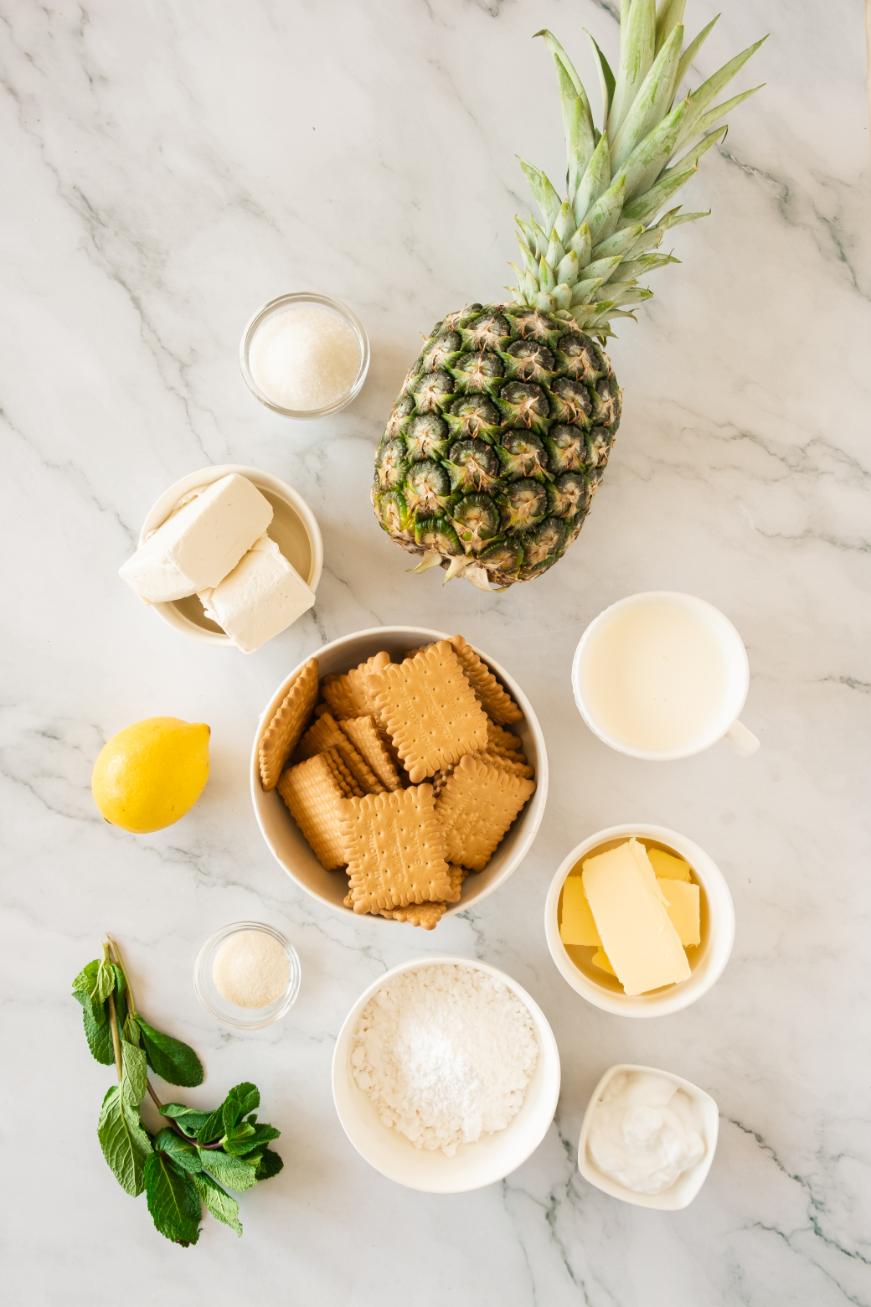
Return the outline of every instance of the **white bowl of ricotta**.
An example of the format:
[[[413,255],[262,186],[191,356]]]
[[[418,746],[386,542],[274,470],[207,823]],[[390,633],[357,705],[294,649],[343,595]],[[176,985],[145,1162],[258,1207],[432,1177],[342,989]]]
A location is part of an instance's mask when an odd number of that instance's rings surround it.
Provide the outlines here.
[[[697,1196],[710,1170],[718,1140],[719,1110],[713,1098],[693,1083],[670,1072],[644,1066],[621,1064],[607,1070],[597,1085],[586,1111],[580,1134],[578,1166],[585,1179],[600,1190],[627,1203],[663,1211],[683,1210]]]
[[[364,991],[348,1013],[337,1038],[332,1065],[332,1090],[341,1127],[360,1156],[382,1175],[409,1188],[428,1193],[463,1193],[500,1181],[529,1158],[542,1141],[554,1117],[560,1088],[560,1061],[555,1037],[541,1008],[513,978],[485,963],[459,957],[439,956],[408,961],[388,971]]]

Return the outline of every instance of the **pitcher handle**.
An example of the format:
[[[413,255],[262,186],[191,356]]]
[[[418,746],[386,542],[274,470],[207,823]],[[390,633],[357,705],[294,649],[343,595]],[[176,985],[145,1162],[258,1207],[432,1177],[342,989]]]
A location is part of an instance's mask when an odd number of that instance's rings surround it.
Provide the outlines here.
[[[736,720],[726,733],[733,747],[740,756],[751,756],[760,748],[760,740],[740,721]]]

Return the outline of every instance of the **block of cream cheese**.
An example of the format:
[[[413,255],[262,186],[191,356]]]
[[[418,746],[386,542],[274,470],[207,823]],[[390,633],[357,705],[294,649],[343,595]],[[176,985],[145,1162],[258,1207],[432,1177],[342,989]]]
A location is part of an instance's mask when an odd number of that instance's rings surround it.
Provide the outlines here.
[[[272,506],[263,494],[246,478],[237,474],[229,474],[210,484],[172,513],[121,568],[119,573],[141,598],[151,603],[168,602],[186,597],[218,585],[266,530],[273,517]]]
[[[199,597],[208,616],[222,628],[234,644],[245,652],[252,652],[289,626],[314,605],[316,595],[280,551],[277,544],[267,535],[263,535],[243,557],[234,569],[214,588],[200,593]]]
[[[584,889],[606,954],[627,995],[637,995],[689,978],[691,970],[678,933],[669,916],[665,897],[656,878],[646,850],[637,840],[632,839],[615,848],[585,860],[582,875]]]

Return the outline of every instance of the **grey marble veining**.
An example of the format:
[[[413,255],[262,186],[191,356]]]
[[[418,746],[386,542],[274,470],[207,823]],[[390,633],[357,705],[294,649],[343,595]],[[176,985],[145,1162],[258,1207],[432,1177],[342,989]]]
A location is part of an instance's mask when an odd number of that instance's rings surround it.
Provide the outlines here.
[[[4,1297],[17,1305],[269,1303],[638,1307],[871,1303],[871,1126],[868,741],[871,730],[871,369],[868,145],[861,14],[850,2],[730,6],[698,65],[702,76],[769,25],[773,34],[751,70],[768,87],[736,114],[724,147],[708,156],[687,198],[713,216],[674,234],[681,267],[655,274],[656,297],[612,346],[626,411],[605,484],[574,553],[543,580],[499,597],[406,574],[404,556],[379,533],[366,503],[373,446],[419,338],[445,310],[502,293],[522,189],[515,152],[558,169],[560,118],[545,50],[528,38],[546,24],[580,54],[584,25],[613,50],[616,6],[589,0],[208,3],[0,2],[0,135],[4,148],[0,241],[3,283],[0,415],[6,608],[0,660],[0,772],[4,857],[2,932]],[[276,868],[257,833],[246,792],[246,759],[256,715],[289,666],[328,637],[394,620],[458,629],[506,663],[531,695],[547,734],[553,772],[548,813],[532,855],[501,892],[427,936],[349,921],[300,896]],[[452,1200],[416,1196],[382,1181],[349,1149],[332,1112],[328,1073],[334,1032],[361,987],[403,957],[439,951],[481,956],[512,973],[542,1002],[560,1041],[564,1079],[558,1119],[535,1156],[500,1186]],[[104,1167],[93,1128],[108,1072],[88,1060],[67,984],[108,928],[122,941],[144,1006],[197,1046],[209,1068],[202,1101],[246,1075],[260,1084],[268,1117],[282,1126],[283,1175],[243,1199],[244,1239],[211,1224],[193,1251],[166,1245]],[[737,903],[736,954],[717,988],[691,1011],[649,1023],[605,1017],[573,995],[550,964],[539,919],[546,886],[564,852],[592,829],[633,819],[661,821],[694,836],[723,866]],[[218,460],[256,464],[291,480],[309,500],[323,525],[327,561],[316,612],[251,659],[184,640],[139,604],[115,576],[149,504],[176,476]],[[612,755],[585,732],[570,703],[567,668],[580,628],[607,601],[648,586],[704,593],[734,618],[749,644],[754,677],[746,717],[765,745],[750,762],[719,748],[695,761],[655,768]],[[702,1195],[686,1212],[668,1216],[621,1207],[581,1181],[573,1158],[584,1104],[601,1071],[615,1060],[659,1063],[703,1084],[722,1106],[720,1150]],[[301,286],[345,297],[366,321],[374,344],[371,378],[354,408],[323,423],[292,425],[258,407],[242,385],[235,358],[243,322],[267,296]],[[213,779],[193,814],[161,835],[139,840],[104,826],[89,798],[90,766],[104,738],[126,722],[160,711],[212,723]],[[283,1025],[247,1039],[220,1032],[197,1006],[189,980],[195,951],[211,929],[239,917],[263,917],[288,930],[303,959],[303,993]],[[690,4],[700,26],[712,7]]]

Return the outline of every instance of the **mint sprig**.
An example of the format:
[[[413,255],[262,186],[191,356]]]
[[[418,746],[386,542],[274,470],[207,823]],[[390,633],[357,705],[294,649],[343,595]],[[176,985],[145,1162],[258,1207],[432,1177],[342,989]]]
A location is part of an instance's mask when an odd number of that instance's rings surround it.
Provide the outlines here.
[[[106,937],[102,958],[88,963],[73,981],[73,995],[82,1006],[85,1036],[92,1055],[103,1065],[115,1065],[117,1081],[105,1094],[98,1122],[98,1137],[105,1159],[122,1188],[133,1197],[145,1192],[148,1209],[158,1232],[184,1247],[198,1242],[202,1207],[241,1236],[237,1201],[227,1190],[242,1192],[282,1170],[282,1158],[267,1145],[281,1133],[273,1126],[257,1121],[260,1093],[250,1081],[234,1086],[216,1109],[209,1111],[179,1103],[162,1103],[148,1078],[148,1068],[170,1083],[188,1087],[201,1084],[205,1072],[192,1048],[149,1024],[138,1011],[117,943]],[[142,1117],[142,1106],[146,1096],[166,1124],[152,1132]]]

